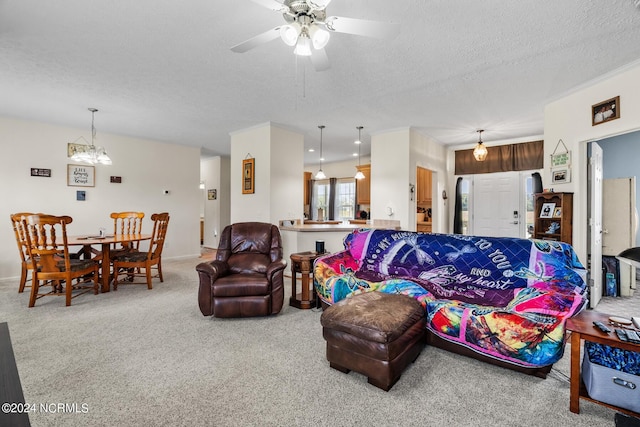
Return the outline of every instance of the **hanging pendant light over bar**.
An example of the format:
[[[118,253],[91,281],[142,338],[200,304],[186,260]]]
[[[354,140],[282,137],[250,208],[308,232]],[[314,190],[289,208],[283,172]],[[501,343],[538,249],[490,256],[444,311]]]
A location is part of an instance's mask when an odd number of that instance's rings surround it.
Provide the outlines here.
[[[91,139],[91,145],[79,144],[70,160],[92,164],[98,164],[111,165],[113,160],[107,155],[106,150],[102,147],[96,147],[94,143],[95,139],[96,131],[94,124],[94,118],[95,114],[98,110],[94,108],[88,108],[88,110],[92,112]],[[84,139],[82,136],[78,139]]]
[[[361,170],[360,169],[359,170],[361,157],[360,156],[360,147],[362,143],[361,138],[361,131],[363,128],[363,126],[357,126],[356,129],[358,129],[358,138],[355,142],[358,146],[358,168],[357,172],[354,177],[354,178],[358,180],[366,178],[365,177],[365,176]]]
[[[323,155],[323,129],[326,127],[323,125],[319,125],[318,127],[320,130],[320,168],[316,175],[315,174],[315,178],[319,180],[326,179],[326,176],[322,169]]]

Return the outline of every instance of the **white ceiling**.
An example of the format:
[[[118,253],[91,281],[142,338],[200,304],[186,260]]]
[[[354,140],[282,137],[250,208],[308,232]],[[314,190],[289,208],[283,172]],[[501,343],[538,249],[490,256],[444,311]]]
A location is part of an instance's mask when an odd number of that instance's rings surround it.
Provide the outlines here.
[[[328,162],[351,158],[358,125],[364,125],[362,155],[368,154],[371,133],[410,126],[446,145],[473,144],[477,139],[476,129],[483,128],[485,142],[543,134],[543,105],[575,88],[640,59],[640,13],[635,0],[482,0],[334,0],[327,8],[328,15],[401,23],[400,35],[388,41],[334,32],[326,50],[332,68],[316,73],[306,58],[297,58],[279,38],[240,55],[228,48],[285,22],[281,15],[249,0],[125,0],[0,0],[0,115],[90,129],[91,117],[88,106],[100,109],[95,118],[98,142],[108,148],[108,141],[100,138],[101,131],[202,147],[204,154],[230,155],[230,133],[270,121],[293,129],[305,135],[305,148],[320,146],[318,125],[324,124],[324,158]],[[317,163],[319,154],[305,152],[305,163]]]

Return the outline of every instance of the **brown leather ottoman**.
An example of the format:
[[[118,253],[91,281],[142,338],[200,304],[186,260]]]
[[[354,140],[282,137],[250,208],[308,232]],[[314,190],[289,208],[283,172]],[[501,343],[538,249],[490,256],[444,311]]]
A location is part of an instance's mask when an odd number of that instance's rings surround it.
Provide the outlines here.
[[[417,358],[425,343],[425,313],[420,303],[414,299],[405,295],[368,292],[345,299],[325,309],[321,316],[321,323],[323,327],[323,335],[327,343],[326,357],[331,367],[345,373],[352,370],[367,376],[369,383],[387,391],[396,383],[405,368]]]

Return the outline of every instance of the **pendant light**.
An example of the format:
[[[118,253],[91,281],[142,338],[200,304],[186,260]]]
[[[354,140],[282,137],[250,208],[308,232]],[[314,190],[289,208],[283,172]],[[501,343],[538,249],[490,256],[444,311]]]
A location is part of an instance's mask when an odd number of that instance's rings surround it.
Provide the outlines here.
[[[365,176],[361,170],[359,169],[360,165],[360,147],[362,142],[361,139],[361,131],[363,128],[363,126],[357,126],[356,129],[358,129],[358,138],[355,142],[358,146],[358,168],[357,172],[354,177],[355,179],[360,180],[365,178]]]
[[[323,153],[323,129],[326,127],[323,125],[319,125],[318,127],[320,130],[320,168],[316,175],[315,176],[316,179],[321,180],[326,179],[326,176],[322,169]]]
[[[92,112],[91,139],[91,144],[89,145],[80,144],[79,147],[72,156],[70,160],[94,164],[100,164],[111,165],[112,161],[103,147],[96,147],[94,143],[96,132],[94,121],[95,114],[98,110],[94,108],[88,108],[88,110]]]
[[[481,135],[484,130],[480,129],[481,130],[477,130],[477,131],[479,135],[479,140],[476,146],[473,151],[474,158],[478,161],[483,161],[486,159],[488,152],[487,147],[483,144],[482,140]]]

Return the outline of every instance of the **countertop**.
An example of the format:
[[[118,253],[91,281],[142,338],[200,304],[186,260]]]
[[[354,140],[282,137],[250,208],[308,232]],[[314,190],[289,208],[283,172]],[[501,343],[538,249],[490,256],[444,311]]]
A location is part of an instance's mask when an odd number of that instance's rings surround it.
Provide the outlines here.
[[[350,224],[346,223],[332,224],[325,224],[316,223],[312,224],[307,224],[285,225],[279,226],[280,230],[302,232],[321,232],[344,231],[349,231],[349,232],[362,227],[362,225]]]

